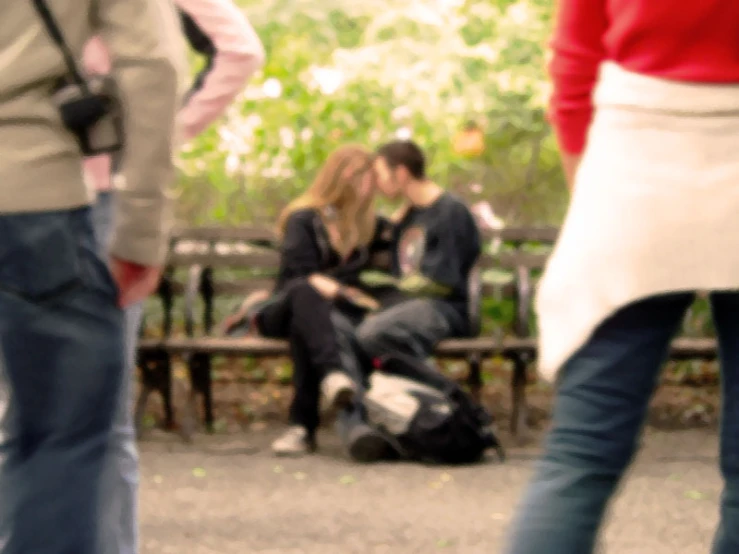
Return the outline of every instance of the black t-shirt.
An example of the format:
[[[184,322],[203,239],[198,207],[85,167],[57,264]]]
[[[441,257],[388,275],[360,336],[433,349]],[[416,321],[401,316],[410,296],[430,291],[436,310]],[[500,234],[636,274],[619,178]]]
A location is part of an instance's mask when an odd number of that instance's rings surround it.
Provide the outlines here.
[[[394,241],[392,271],[396,277],[402,278],[414,273],[419,273],[434,282],[449,288],[451,292],[443,299],[455,307],[457,311],[466,317],[468,298],[468,277],[481,252],[481,241],[479,231],[473,216],[463,201],[449,193],[444,193],[432,204],[426,207],[411,207],[394,229]]]

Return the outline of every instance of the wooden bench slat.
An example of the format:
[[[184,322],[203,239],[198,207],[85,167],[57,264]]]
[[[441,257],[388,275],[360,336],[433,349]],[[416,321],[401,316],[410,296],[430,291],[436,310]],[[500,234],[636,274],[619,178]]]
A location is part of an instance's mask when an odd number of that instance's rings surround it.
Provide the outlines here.
[[[529,269],[542,269],[545,265],[549,257],[549,253],[511,252],[503,252],[495,254],[482,256],[480,260],[480,266],[484,269],[512,270],[521,267]]]
[[[272,229],[261,227],[243,226],[245,227],[233,227],[229,228],[215,227],[181,228],[175,229],[171,235],[171,239],[175,241],[246,241],[244,242],[268,241],[272,242],[277,240],[276,235]]]
[[[272,228],[251,226],[235,227],[221,227],[203,226],[205,227],[181,228],[176,228],[171,235],[172,240],[177,241],[187,240],[200,241],[243,241],[247,242],[258,241],[276,241],[278,237]],[[556,241],[559,231],[557,227],[506,227],[498,230],[483,230],[482,235],[486,240],[498,238],[504,241],[517,243],[524,242],[537,242],[552,243]]]
[[[218,254],[213,252],[199,253],[201,252],[190,252],[186,253],[172,252],[166,264],[174,266],[186,266],[199,265],[216,268],[237,268],[252,269],[261,268],[274,270],[279,262],[279,253],[266,250],[261,252]]]
[[[290,354],[287,341],[257,337],[235,338],[207,337],[192,339],[184,338],[144,339],[139,342],[139,348],[144,351],[149,351],[163,348],[173,354],[185,354],[195,352],[200,352],[209,354],[232,355],[274,356]],[[480,337],[468,339],[451,339],[440,342],[436,350],[437,355],[450,356],[466,356],[471,353],[486,355],[512,353],[518,351],[533,351],[536,346],[536,339],[524,339],[513,337],[507,337],[501,340],[490,337]]]
[[[163,349],[173,354],[186,354],[197,352],[211,354],[232,355],[247,354],[255,356],[280,356],[289,354],[289,347],[287,341],[257,337],[237,338],[203,337],[192,339],[176,337],[165,339],[142,339],[139,343],[139,350],[148,351]]]
[[[536,348],[536,339],[532,338],[504,337],[502,340],[487,336],[486,337],[451,339],[440,342],[435,351],[437,355],[445,356],[464,357],[470,354],[477,354],[485,356],[497,354],[505,356],[518,352],[527,352],[534,353]]]
[[[516,286],[514,282],[508,282],[510,283],[501,284],[483,283],[482,288],[482,297],[495,297],[499,295],[504,298],[510,298],[515,292]]]
[[[163,348],[173,354],[186,354],[196,352],[225,355],[280,356],[289,354],[289,347],[287,341],[257,337],[235,338],[207,337],[191,339],[184,337],[164,339],[142,339],[139,343],[139,348],[145,352]],[[470,354],[490,355],[499,354],[504,356],[522,352],[535,353],[538,339],[529,338],[505,337],[501,339],[490,337],[452,339],[442,341],[434,352],[440,356],[464,357]],[[681,337],[672,342],[671,353],[674,359],[693,359],[697,358],[709,360],[715,359],[717,354],[717,340],[709,338],[691,338]]]
[[[144,339],[140,341],[139,348],[145,351],[149,351],[163,348],[173,354],[185,354],[196,352],[211,354],[232,355],[273,356],[289,355],[289,346],[287,341],[257,337],[236,338],[206,337],[191,339],[184,337],[165,339]],[[451,339],[441,342],[436,349],[436,353],[443,356],[464,357],[472,353],[484,355],[498,353],[504,354],[522,350],[533,350],[536,345],[535,339],[524,339],[509,337],[499,340],[489,337],[481,337],[469,339]]]
[[[272,290],[274,286],[275,280],[270,278],[253,278],[237,280],[215,281],[213,285],[215,295],[231,296],[244,295],[248,294],[256,290]],[[486,283],[482,285],[482,295],[487,296],[501,295],[507,298],[515,292],[515,283],[498,284]],[[175,296],[185,294],[186,282],[174,281],[171,284],[172,288],[172,292]]]
[[[523,243],[524,242],[534,242],[555,243],[559,233],[559,228],[555,227],[506,227],[501,229],[487,231],[482,235],[486,238],[493,239],[498,238],[505,242]]]
[[[275,279],[264,278],[256,279],[216,282],[214,284],[214,291],[216,296],[220,295],[227,296],[245,295],[257,290],[274,290]]]
[[[251,279],[221,281],[217,281],[213,284],[215,296],[223,295],[228,296],[245,295],[256,290],[261,290],[263,289],[272,290],[274,286],[274,279],[266,278],[253,278]],[[185,294],[186,286],[185,282],[176,281],[171,283],[172,291],[175,296]]]

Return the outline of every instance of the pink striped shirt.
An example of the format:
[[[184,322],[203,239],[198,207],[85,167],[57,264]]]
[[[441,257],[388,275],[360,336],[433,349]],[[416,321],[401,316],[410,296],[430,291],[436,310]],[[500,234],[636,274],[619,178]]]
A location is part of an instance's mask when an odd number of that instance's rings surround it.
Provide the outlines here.
[[[205,42],[208,50],[212,52],[212,59],[189,94],[189,99],[179,113],[180,132],[186,141],[196,136],[223,114],[228,106],[244,87],[250,77],[263,66],[265,55],[262,43],[242,12],[231,0],[173,0],[179,10],[190,18],[193,28],[185,29],[192,44]],[[86,175],[97,190],[108,190],[111,186],[111,165],[110,156],[105,155],[85,159],[84,166]],[[102,40],[96,37],[86,45],[83,60],[84,66],[89,73],[108,73],[111,68],[108,52]],[[189,36],[192,29],[198,37]]]

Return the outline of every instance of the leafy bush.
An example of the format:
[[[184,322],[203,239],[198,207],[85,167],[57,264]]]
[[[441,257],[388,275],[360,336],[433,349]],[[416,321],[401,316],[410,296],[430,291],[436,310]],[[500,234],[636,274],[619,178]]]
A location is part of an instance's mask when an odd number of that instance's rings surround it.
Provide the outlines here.
[[[428,150],[433,177],[469,199],[490,199],[499,217],[521,223],[557,223],[566,201],[554,145],[543,114],[547,91],[544,51],[552,9],[551,0],[445,0],[324,0],[243,0],[242,5],[264,43],[268,58],[264,69],[232,107],[224,121],[191,143],[181,157],[180,216],[185,224],[270,223],[284,203],[304,188],[329,151],[350,140],[374,146],[394,136],[411,136]],[[480,157],[468,158],[453,151],[452,139],[470,119],[484,129],[486,149]]]

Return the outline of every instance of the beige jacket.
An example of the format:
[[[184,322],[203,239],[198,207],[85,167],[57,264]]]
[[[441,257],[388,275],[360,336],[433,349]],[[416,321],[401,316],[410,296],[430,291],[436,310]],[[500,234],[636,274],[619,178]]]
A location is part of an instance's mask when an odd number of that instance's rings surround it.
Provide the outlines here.
[[[174,121],[180,102],[178,70],[184,66],[178,56],[185,56],[163,38],[162,25],[176,26],[176,16],[169,0],[46,0],[76,58],[81,59],[84,46],[91,37],[99,33],[112,53],[112,72],[121,90],[126,134],[126,144],[117,196],[116,226],[111,253],[119,258],[147,265],[159,264],[166,258],[167,238],[171,223],[169,188],[174,178]],[[0,213],[44,211],[76,208],[90,203],[91,197],[83,179],[81,157],[74,138],[62,125],[57,111],[50,101],[51,90],[55,81],[67,73],[63,59],[30,1],[5,3],[0,28],[0,128]]]

